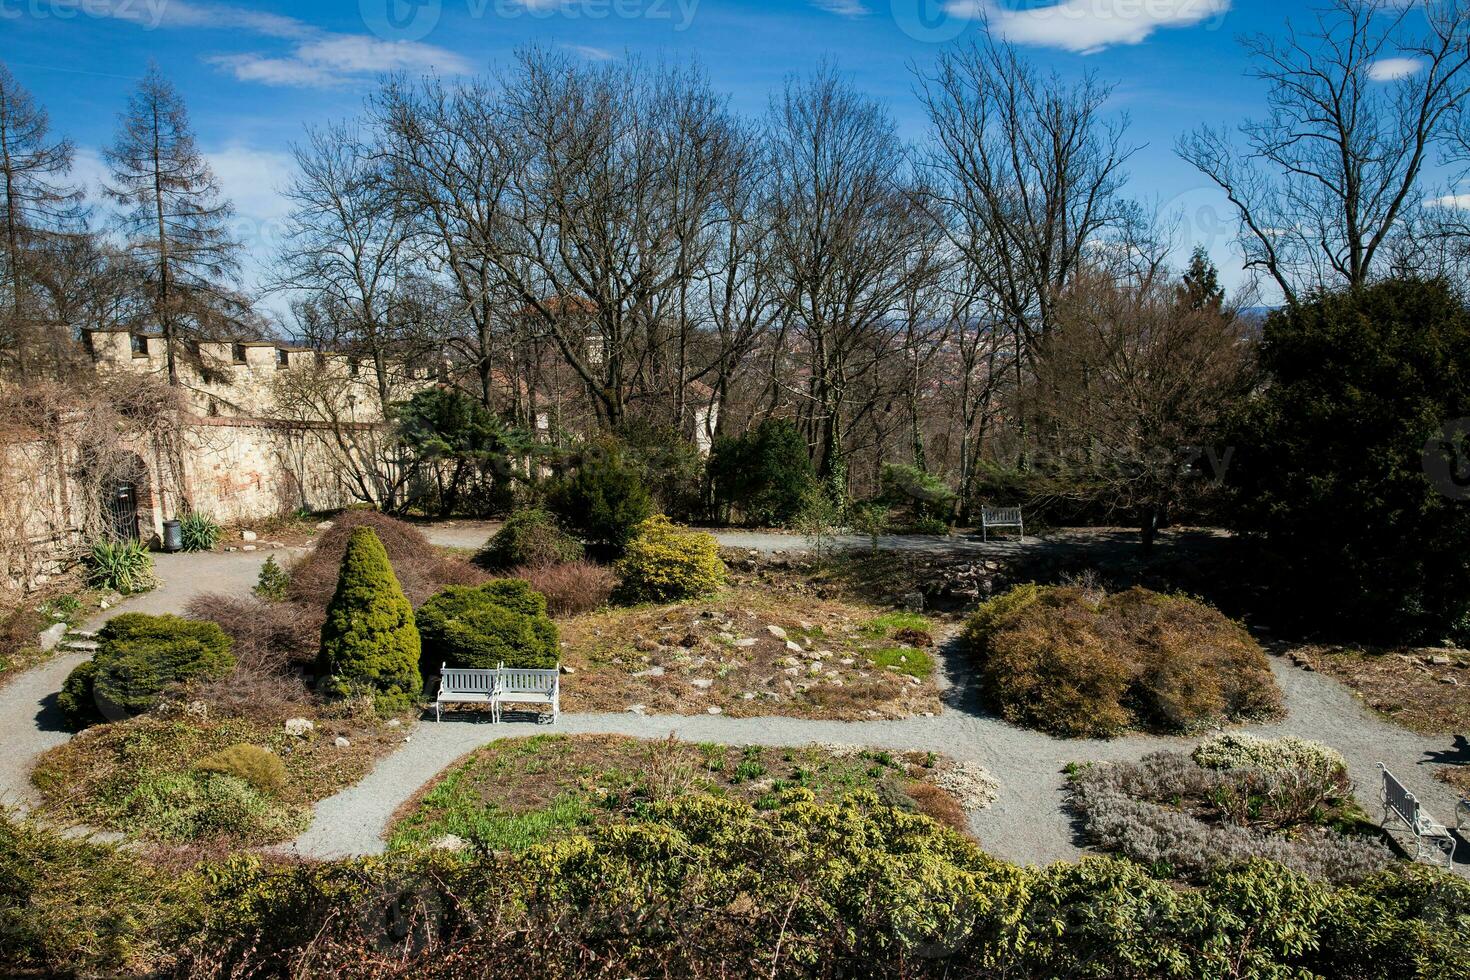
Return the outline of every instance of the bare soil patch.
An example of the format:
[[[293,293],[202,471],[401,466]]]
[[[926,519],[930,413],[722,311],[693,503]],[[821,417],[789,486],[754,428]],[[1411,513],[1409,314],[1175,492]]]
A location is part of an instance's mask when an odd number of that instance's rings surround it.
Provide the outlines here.
[[[1297,665],[1322,672],[1344,683],[1375,712],[1411,730],[1427,735],[1470,734],[1470,651],[1433,648],[1386,650],[1332,646],[1301,646],[1286,652]]]

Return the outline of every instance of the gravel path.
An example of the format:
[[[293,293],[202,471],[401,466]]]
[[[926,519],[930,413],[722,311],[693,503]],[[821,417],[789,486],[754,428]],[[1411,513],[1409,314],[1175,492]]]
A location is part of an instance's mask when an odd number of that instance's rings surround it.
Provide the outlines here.
[[[724,743],[773,745],[838,742],[902,750],[931,750],[983,765],[1001,784],[995,804],[971,815],[971,828],[984,847],[999,856],[1028,865],[1076,858],[1081,852],[1065,802],[1064,766],[1071,761],[1133,759],[1160,748],[1188,748],[1195,740],[1138,736],[1109,740],[1061,740],[1006,724],[978,709],[966,678],[955,669],[964,660],[952,655],[940,658],[953,672],[940,675],[947,709],[938,717],[866,722],[815,721],[781,717],[643,716],[632,714],[564,714],[556,726],[510,721],[497,726],[462,716],[417,725],[409,742],[381,761],[363,781],[319,803],[310,829],[280,850],[320,859],[381,852],[383,833],[392,814],[424,784],[461,755],[491,740],[547,732],[606,733]],[[1433,779],[1429,761],[1455,753],[1454,736],[1425,737],[1394,726],[1369,713],[1341,683],[1273,657],[1272,667],[1286,696],[1288,715],[1283,721],[1249,729],[1264,736],[1293,734],[1323,741],[1345,754],[1363,807],[1376,816],[1377,762],[1385,762],[1438,818],[1452,817],[1455,796],[1448,786]],[[33,799],[27,774],[39,755],[68,738],[53,703],[65,675],[85,656],[65,655],[21,675],[0,690],[0,801],[21,805]],[[267,553],[258,553],[158,556],[159,590],[131,599],[87,624],[92,628],[121,611],[180,612],[193,596],[205,592],[246,593]],[[1470,847],[1461,846],[1462,860],[1470,860]]]
[[[72,737],[54,700],[69,672],[88,658],[89,654],[62,654],[34,669],[20,674],[0,690],[0,745],[5,748],[0,760],[0,803],[27,808],[35,799],[29,777],[30,769],[44,752]],[[202,593],[248,594],[267,555],[275,552],[227,553],[155,555],[155,571],[161,583],[154,591],[130,598],[89,620],[83,627],[92,631],[121,612],[180,613],[191,599]],[[302,549],[283,549],[288,553],[300,553]]]

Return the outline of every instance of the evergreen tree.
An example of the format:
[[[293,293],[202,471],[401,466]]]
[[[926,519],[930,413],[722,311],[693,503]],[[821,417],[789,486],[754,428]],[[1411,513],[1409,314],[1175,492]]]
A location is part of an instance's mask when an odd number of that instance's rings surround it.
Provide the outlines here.
[[[113,180],[106,192],[124,208],[119,221],[143,284],[144,308],[164,334],[169,383],[176,384],[179,340],[213,335],[237,318],[246,305],[227,285],[238,269],[239,243],[232,238],[226,225],[234,210],[221,196],[218,182],[197,147],[183,100],[154,64],[150,66],[120,121],[113,146],[105,152]]]
[[[1218,272],[1203,246],[1197,246],[1193,250],[1188,268],[1182,275],[1179,290],[1179,300],[1182,305],[1193,310],[1220,310],[1224,304],[1225,292],[1218,282]]]
[[[48,114],[0,62],[0,223],[3,223],[0,262],[8,314],[2,320],[6,327],[0,330],[0,347],[14,357],[16,373],[25,377],[27,355],[40,316],[33,307],[38,247],[50,235],[75,222],[81,216],[81,192],[63,182],[73,164],[74,148],[69,140],[50,137]]]
[[[422,691],[422,679],[419,670],[421,643],[412,608],[399,584],[382,543],[370,526],[354,529],[344,553],[336,591],[327,609],[327,617],[322,629],[319,670],[326,679],[326,689],[336,696],[348,696],[366,690],[374,691],[380,713],[406,710]]]

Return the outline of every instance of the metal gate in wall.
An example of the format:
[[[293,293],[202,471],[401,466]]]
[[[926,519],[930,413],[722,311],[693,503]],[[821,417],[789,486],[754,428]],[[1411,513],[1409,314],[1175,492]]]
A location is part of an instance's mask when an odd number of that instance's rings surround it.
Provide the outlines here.
[[[119,482],[115,486],[109,500],[112,532],[115,539],[121,541],[134,541],[140,539],[138,520],[138,497],[136,484],[128,482]]]

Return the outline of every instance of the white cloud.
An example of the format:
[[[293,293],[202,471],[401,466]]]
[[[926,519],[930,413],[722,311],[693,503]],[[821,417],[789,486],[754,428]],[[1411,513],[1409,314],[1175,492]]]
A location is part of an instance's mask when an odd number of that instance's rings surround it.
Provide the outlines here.
[[[219,29],[293,42],[290,51],[208,55],[203,60],[233,74],[239,80],[278,86],[327,86],[387,71],[401,70],[418,71],[433,69],[449,74],[462,74],[473,70],[467,59],[446,49],[415,41],[392,41],[365,34],[343,34],[324,31],[294,18],[227,4],[196,3],[191,0],[95,0],[97,13],[151,28]]]
[[[1045,6],[1014,9],[996,0],[947,0],[946,9],[953,16],[986,20],[997,34],[1017,44],[1059,48],[1089,55],[1114,45],[1141,43],[1159,29],[1194,26],[1210,18],[1221,18],[1230,7],[1231,0],[1060,0]]]
[[[1405,57],[1391,57],[1376,60],[1369,65],[1368,72],[1370,79],[1381,82],[1394,81],[1410,77],[1418,73],[1423,68],[1423,63],[1419,58]]]
[[[240,144],[232,144],[220,149],[206,152],[205,156],[219,183],[223,195],[232,202],[239,214],[262,222],[283,218],[291,207],[280,191],[296,167],[289,153],[255,148]]]
[[[827,12],[845,17],[857,17],[864,16],[870,12],[862,0],[811,0],[813,5]]]
[[[563,46],[590,61],[605,61],[612,60],[617,57],[614,53],[603,48],[587,45],[568,44]]]
[[[1461,210],[1470,210],[1470,194],[1453,194],[1431,199],[1425,204],[1432,206]]]

